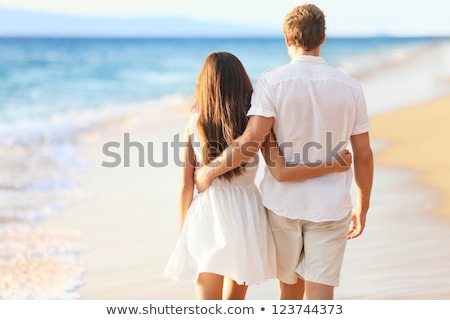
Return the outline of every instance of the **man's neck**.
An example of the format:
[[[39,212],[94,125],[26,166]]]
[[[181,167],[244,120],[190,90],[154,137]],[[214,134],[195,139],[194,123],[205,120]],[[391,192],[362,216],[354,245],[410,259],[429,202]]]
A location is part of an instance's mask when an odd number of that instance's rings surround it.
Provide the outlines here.
[[[288,53],[291,59],[293,59],[300,56],[320,56],[320,46],[311,50],[308,50],[308,51],[301,47],[289,46],[288,49]]]

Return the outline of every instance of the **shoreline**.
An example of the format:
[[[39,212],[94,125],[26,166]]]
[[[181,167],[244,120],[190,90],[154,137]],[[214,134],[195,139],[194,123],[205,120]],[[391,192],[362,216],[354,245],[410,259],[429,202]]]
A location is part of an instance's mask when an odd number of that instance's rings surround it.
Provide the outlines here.
[[[434,214],[450,217],[450,171],[446,168],[450,160],[450,152],[445,148],[446,138],[450,136],[450,127],[447,122],[450,117],[450,95],[448,95],[428,102],[415,105],[410,107],[371,117],[372,130],[370,138],[386,142],[387,146],[377,152],[376,157],[376,162],[381,165],[403,168],[419,173],[418,183],[439,192],[438,207],[433,210]]]

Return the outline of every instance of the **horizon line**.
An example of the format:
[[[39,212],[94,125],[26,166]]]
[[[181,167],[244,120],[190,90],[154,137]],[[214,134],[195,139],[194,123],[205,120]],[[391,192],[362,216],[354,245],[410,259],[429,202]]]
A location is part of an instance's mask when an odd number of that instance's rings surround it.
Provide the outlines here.
[[[75,14],[64,12],[53,12],[9,7],[0,5],[0,15],[6,19],[0,29],[0,37],[41,38],[168,38],[274,38],[283,37],[282,29],[271,25],[264,25],[252,23],[245,24],[222,21],[214,21],[179,15],[146,15],[121,17],[117,16],[106,16]],[[341,30],[329,31],[327,38],[448,38],[450,35],[434,30],[414,33],[384,30],[366,31],[353,33]],[[102,21],[122,22],[122,25],[115,23],[108,24],[98,23]],[[67,22],[62,18],[68,18]]]
[[[14,38],[31,39],[35,38],[60,39],[261,39],[283,39],[284,35],[265,35],[261,34],[229,35],[230,34],[222,35],[194,35],[133,35],[107,34],[90,35],[84,34],[62,34],[58,35],[52,34],[43,34],[39,35],[33,34],[4,34],[0,33],[0,38]],[[393,35],[389,34],[361,35],[340,35],[336,34],[327,36],[327,39],[369,39],[373,38],[412,39],[428,38],[445,39],[450,39],[450,35]]]

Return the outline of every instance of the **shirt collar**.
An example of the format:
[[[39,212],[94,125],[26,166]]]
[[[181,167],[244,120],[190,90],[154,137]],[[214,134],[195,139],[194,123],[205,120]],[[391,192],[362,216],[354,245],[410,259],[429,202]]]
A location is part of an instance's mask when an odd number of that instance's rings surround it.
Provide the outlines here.
[[[324,58],[320,56],[302,55],[295,57],[291,60],[291,63],[296,63],[300,62],[304,63],[308,63],[325,64],[326,62]]]

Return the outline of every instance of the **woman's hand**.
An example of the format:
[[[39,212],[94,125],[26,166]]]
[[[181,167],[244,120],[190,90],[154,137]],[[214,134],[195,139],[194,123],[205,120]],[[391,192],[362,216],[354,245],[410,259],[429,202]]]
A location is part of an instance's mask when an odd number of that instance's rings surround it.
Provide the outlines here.
[[[338,172],[344,172],[348,170],[351,167],[352,163],[352,155],[348,149],[344,149],[344,150],[339,151],[337,155],[332,161],[332,167],[337,170],[335,171]]]

